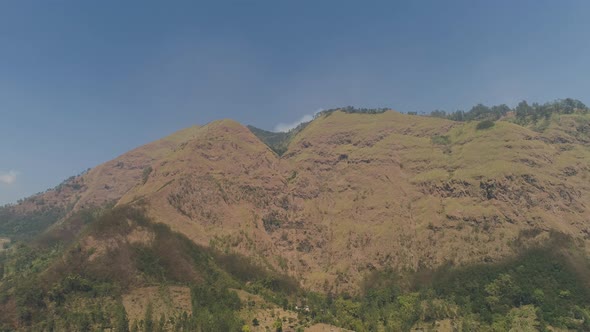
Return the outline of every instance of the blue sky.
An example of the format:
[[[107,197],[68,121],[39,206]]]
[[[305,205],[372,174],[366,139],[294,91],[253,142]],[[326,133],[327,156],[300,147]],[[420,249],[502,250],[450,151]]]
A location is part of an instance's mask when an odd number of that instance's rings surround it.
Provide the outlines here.
[[[466,109],[479,102],[488,104],[513,103],[523,99],[542,102],[571,96],[590,104],[590,1],[208,1],[57,1],[0,0],[0,205],[57,185],[61,180],[184,127],[226,117],[267,129],[295,122],[319,110],[341,106],[390,107],[404,112]]]

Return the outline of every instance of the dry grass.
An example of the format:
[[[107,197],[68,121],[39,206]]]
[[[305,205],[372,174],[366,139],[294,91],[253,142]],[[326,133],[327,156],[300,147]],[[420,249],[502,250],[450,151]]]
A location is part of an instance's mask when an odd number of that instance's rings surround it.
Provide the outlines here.
[[[134,289],[128,293],[123,295],[122,300],[130,322],[143,320],[145,316],[145,310],[151,302],[153,310],[153,319],[158,320],[163,314],[166,318],[178,316],[185,312],[188,314],[192,313],[190,288],[178,286],[153,286]]]
[[[6,238],[0,237],[0,252],[6,249],[4,247],[9,244],[10,244],[11,240],[8,238]]]
[[[476,130],[477,123],[461,123],[435,118],[405,115],[389,110],[381,114],[348,114],[336,112],[313,121],[293,139],[285,153],[280,158],[243,126],[231,120],[217,121],[202,127],[191,128],[140,148],[96,168],[83,177],[85,187],[76,206],[114,199],[121,203],[144,200],[150,216],[201,245],[218,244],[224,251],[245,254],[272,269],[288,272],[308,288],[323,291],[356,291],[360,280],[373,269],[389,267],[412,270],[439,266],[450,261],[457,264],[498,260],[516,253],[510,245],[522,230],[536,228],[546,233],[553,230],[572,235],[589,253],[590,215],[587,205],[590,200],[590,144],[584,130],[588,115],[559,115],[549,122],[527,128],[505,121],[499,121],[490,129]],[[264,229],[263,218],[269,215],[281,216],[280,226],[271,232]],[[148,164],[153,169],[145,183],[141,182],[142,171]]]

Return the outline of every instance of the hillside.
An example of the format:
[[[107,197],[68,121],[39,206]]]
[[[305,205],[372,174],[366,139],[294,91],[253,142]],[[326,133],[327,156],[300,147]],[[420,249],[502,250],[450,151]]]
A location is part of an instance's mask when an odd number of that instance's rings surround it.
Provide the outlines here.
[[[140,198],[147,202],[151,217],[203,245],[213,244],[260,259],[298,278],[306,288],[326,291],[353,290],[365,272],[390,266],[400,269],[433,268],[449,262],[456,264],[493,261],[516,254],[515,246],[544,241],[551,230],[579,238],[587,251],[588,211],[585,203],[590,201],[587,175],[588,147],[560,126],[570,120],[569,116],[556,117],[554,126],[541,133],[502,120],[490,129],[476,130],[476,123],[460,123],[438,119],[403,115],[392,111],[375,115],[333,113],[314,121],[292,140],[283,156],[279,157],[240,124],[229,121],[216,122],[204,127],[197,137],[152,165],[152,171],[146,182],[135,187],[122,196],[120,203],[131,202]],[[529,239],[522,234],[536,234]]]
[[[394,111],[362,112],[330,110],[292,132],[274,135],[227,119],[184,130],[134,150],[72,178],[56,188],[0,210],[0,236],[15,240],[34,239],[49,255],[36,273],[49,284],[60,283],[60,278],[75,275],[101,283],[113,283],[118,290],[108,306],[114,307],[139,289],[162,283],[183,284],[210,282],[218,292],[236,287],[252,293],[252,283],[260,282],[267,297],[293,304],[314,298],[302,293],[366,295],[368,279],[382,285],[383,273],[399,276],[399,291],[416,291],[415,278],[424,278],[424,287],[449,290],[440,298],[450,299],[464,273],[478,273],[486,285],[506,274],[521,286],[532,272],[518,269],[514,258],[537,262],[525,268],[543,267],[547,248],[552,248],[551,260],[565,264],[551,279],[573,285],[568,294],[574,294],[588,280],[570,281],[587,272],[590,249],[590,115],[586,112],[553,113],[542,120],[530,122],[507,112],[493,121],[460,122],[442,118],[402,114]],[[335,306],[332,315],[317,313],[318,320],[357,330],[355,318],[346,322]],[[436,321],[457,319],[460,302],[444,302],[444,314],[436,314]],[[461,271],[442,287],[432,276],[452,265]],[[233,256],[258,272],[245,278],[243,270],[235,271]],[[407,294],[405,298],[423,309],[421,321],[428,321],[424,310],[430,306]],[[538,286],[552,302],[562,295],[550,293],[548,283]],[[111,215],[112,211],[142,210],[141,214]],[[392,316],[391,320],[415,322],[418,318]],[[513,315],[526,315],[530,308],[520,306]],[[5,277],[0,285],[10,287],[7,269],[3,267]],[[12,317],[3,322],[19,326],[19,317]],[[567,296],[570,300],[583,306],[586,300]],[[19,307],[9,299],[2,308]],[[267,284],[269,275],[283,283]],[[56,258],[77,264],[61,266]],[[212,276],[222,276],[224,281],[218,285]],[[40,305],[39,312],[53,311]],[[115,270],[99,270],[108,265]],[[501,308],[506,314],[511,306]],[[483,266],[475,272],[468,269]]]

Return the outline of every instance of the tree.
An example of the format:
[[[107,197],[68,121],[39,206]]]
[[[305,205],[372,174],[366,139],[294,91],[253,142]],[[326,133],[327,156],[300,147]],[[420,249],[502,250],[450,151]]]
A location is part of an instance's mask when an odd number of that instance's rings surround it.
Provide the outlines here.
[[[498,119],[505,115],[509,112],[511,111],[510,107],[504,104],[502,104],[500,105],[491,107],[491,111],[495,118]]]
[[[164,314],[162,313],[160,317],[159,321],[156,332],[163,332],[165,331],[166,319]]]
[[[525,305],[520,307],[511,309],[507,317],[510,323],[510,332],[529,332],[539,331],[539,323],[538,318],[536,312],[536,308],[532,305]]]
[[[129,332],[129,322],[125,309],[123,305],[119,305],[116,310],[115,315],[115,329],[114,327],[115,332]]]
[[[145,184],[149,178],[149,176],[152,172],[152,170],[153,170],[151,166],[147,166],[149,167],[144,168],[142,174],[142,182]]]
[[[282,322],[280,318],[278,316],[273,325],[273,329],[274,328],[276,332],[282,332],[283,330]]]
[[[491,112],[490,108],[480,103],[476,105],[468,112],[471,120],[480,120],[488,118],[491,114]]]
[[[451,120],[456,121],[464,121],[465,119],[465,112],[461,110],[458,110],[454,112],[450,114],[449,114],[448,118]]]
[[[486,301],[491,311],[495,313],[506,313],[513,305],[521,305],[517,303],[520,298],[520,288],[515,283],[511,275],[505,273],[500,275],[495,280],[485,286],[485,291],[487,294]]]
[[[447,114],[446,111],[442,110],[433,110],[430,115],[431,117],[446,118]]]
[[[154,330],[153,311],[152,303],[150,302],[147,307],[146,310],[144,318],[144,332],[153,332]]]

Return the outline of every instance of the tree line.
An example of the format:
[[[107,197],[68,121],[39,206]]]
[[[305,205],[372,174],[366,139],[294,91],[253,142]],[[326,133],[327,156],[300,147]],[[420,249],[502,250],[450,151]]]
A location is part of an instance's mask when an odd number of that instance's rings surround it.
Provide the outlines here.
[[[590,110],[585,104],[578,100],[570,98],[560,99],[542,104],[534,102],[530,104],[524,100],[520,102],[516,106],[512,108],[505,104],[491,106],[487,106],[481,103],[474,106],[468,111],[459,110],[452,112],[447,112],[443,110],[435,110],[426,115],[428,116],[447,119],[455,121],[477,121],[490,120],[494,121],[506,116],[510,113],[514,114],[517,123],[524,124],[533,123],[543,119],[549,119],[552,114],[563,114],[588,113]],[[411,115],[418,115],[418,112],[407,112]]]

